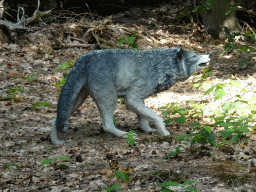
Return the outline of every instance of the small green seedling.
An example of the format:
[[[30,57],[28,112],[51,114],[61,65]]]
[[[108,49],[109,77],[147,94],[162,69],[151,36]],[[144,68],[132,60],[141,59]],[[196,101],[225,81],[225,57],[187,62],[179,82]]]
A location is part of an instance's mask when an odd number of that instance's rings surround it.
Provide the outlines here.
[[[122,191],[122,189],[118,187],[123,186],[119,184],[115,184],[110,187],[98,188],[98,190],[100,190],[104,189],[108,191],[108,192],[117,191]]]
[[[68,67],[72,67],[71,68],[75,65],[71,64],[76,62],[72,61],[69,61],[71,62],[66,62],[61,64],[55,68],[54,69],[54,70],[61,69],[67,69]]]
[[[120,118],[115,119],[117,118],[113,118],[113,123],[115,124]]]
[[[120,178],[125,182],[126,181],[130,181],[130,180],[129,176],[125,173],[121,171],[116,171],[116,173],[115,171],[116,175],[118,182]],[[110,187],[99,188],[99,190],[100,190],[104,189],[110,192],[111,191],[122,191],[122,189],[118,187],[122,186],[119,184],[115,184]]]
[[[187,182],[186,180],[183,184],[179,184],[175,182],[169,181],[168,181],[165,183],[164,184],[160,183],[156,184],[161,187],[162,187],[161,192],[174,192],[173,190],[166,188],[169,186],[179,186],[183,188],[186,187],[185,189],[195,192],[197,192],[197,189],[194,188],[189,186],[187,188],[186,185],[191,184],[196,182],[194,181],[187,180]]]
[[[117,100],[125,101],[124,100],[123,98],[117,98]]]
[[[41,166],[47,164],[49,164],[53,161],[54,161],[54,164],[50,165],[51,166],[56,168],[60,168],[65,169],[69,167],[68,165],[63,164],[57,165],[56,161],[70,161],[71,159],[72,158],[64,157],[57,157],[53,160],[53,159],[48,159],[44,160],[41,162]]]
[[[2,99],[6,99],[11,98],[11,102],[13,102],[15,97],[18,93],[18,91],[21,92],[22,91],[23,93],[24,89],[24,88],[20,86],[17,86],[19,87],[12,89],[8,89],[8,90],[1,92],[4,93],[12,93],[12,95],[11,96],[7,96]]]
[[[164,157],[164,158],[168,158],[170,156],[174,156],[180,153],[180,149],[179,151],[180,147],[183,147],[180,145],[174,150],[176,151],[171,151],[169,154]]]
[[[125,173],[121,171],[116,171],[116,176],[118,181],[120,178],[124,181],[130,181],[130,180],[129,176]]]
[[[40,106],[49,107],[49,104],[46,102],[38,102],[34,104],[33,107],[35,110],[40,104]]]
[[[135,48],[139,50],[140,50],[136,42],[135,36],[136,38],[136,36],[139,37],[139,35],[135,35],[137,34],[130,36],[131,37],[127,37],[121,38],[118,42],[119,46],[124,43],[127,42],[128,42],[128,49],[130,47]]]
[[[30,83],[31,81],[30,86],[32,82],[36,82],[39,80],[35,79],[35,76],[39,76],[39,74],[35,74],[32,76],[28,76],[22,79],[24,80],[28,80]],[[24,76],[27,75],[25,72]]]
[[[67,79],[68,75],[69,74],[64,74],[62,79],[61,77],[59,81],[59,83],[58,81],[55,85],[56,89],[58,86],[64,85]]]
[[[67,62],[63,63],[57,67],[55,68],[54,69],[54,70],[61,69],[68,69],[66,68],[71,67],[71,68],[75,65],[71,64],[75,62],[71,61],[69,62]],[[61,85],[64,85],[66,81],[69,74],[65,74],[64,73],[63,78],[60,78],[59,83],[58,81],[55,85],[56,88]]]
[[[129,132],[123,135],[123,136],[127,136],[127,141],[131,147],[132,146],[136,143],[135,142],[134,136],[137,136],[137,133],[139,133],[133,130],[130,130]]]
[[[5,170],[11,166],[16,166],[18,168],[20,167],[16,164],[12,163],[4,163],[3,168]]]
[[[34,76],[29,76],[23,79],[24,80],[28,80],[30,82],[36,81],[34,82],[38,81],[34,79]],[[31,84],[30,83],[30,85],[31,85]]]

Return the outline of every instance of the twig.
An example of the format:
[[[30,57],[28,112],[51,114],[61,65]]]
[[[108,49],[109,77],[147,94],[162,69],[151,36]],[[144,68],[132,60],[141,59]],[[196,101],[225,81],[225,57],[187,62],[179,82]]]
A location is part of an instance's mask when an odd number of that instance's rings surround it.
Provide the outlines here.
[[[95,35],[93,31],[91,31],[92,34],[98,43],[101,49],[102,49],[102,48],[97,36]]]
[[[96,28],[90,28],[90,30],[89,28],[83,36],[82,39],[84,39],[89,32],[94,30]]]
[[[143,31],[149,38],[153,40],[153,42],[158,42],[158,40],[153,37],[145,31]],[[135,24],[132,25],[134,26],[139,30],[141,29]],[[139,34],[138,35],[140,36],[144,38],[145,38],[143,35]]]
[[[90,47],[94,49],[96,48],[96,45],[94,44],[67,44],[62,46],[66,48],[69,47]]]
[[[96,170],[100,170],[105,168],[107,167],[100,167],[98,168],[93,168],[89,169],[91,168],[76,169],[66,169],[61,171],[54,174],[55,175],[59,175],[60,173],[61,172],[68,172],[73,171],[71,172],[76,171],[84,171],[88,170],[86,171]]]
[[[158,175],[156,175],[164,184],[165,182],[165,181],[161,179]]]
[[[88,7],[90,13],[91,13],[90,9],[87,3],[86,4],[87,8]],[[94,22],[95,22],[94,18],[91,16]]]
[[[248,26],[249,29],[250,27],[250,29],[255,36],[256,36],[256,34],[255,34],[253,29],[252,29],[247,22],[243,22]]]
[[[85,43],[86,43],[84,40],[72,37],[69,38],[72,39]]]

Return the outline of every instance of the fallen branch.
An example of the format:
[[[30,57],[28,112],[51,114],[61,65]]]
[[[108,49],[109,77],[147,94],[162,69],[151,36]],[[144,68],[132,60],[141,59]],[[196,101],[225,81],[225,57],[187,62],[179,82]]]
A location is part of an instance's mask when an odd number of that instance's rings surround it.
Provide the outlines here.
[[[94,33],[95,32],[91,31],[92,34],[96,40],[102,50],[102,48],[98,38]]]
[[[17,19],[17,23],[15,23],[3,20],[0,20],[0,24],[6,25],[10,30],[17,29],[22,29],[29,30],[31,29],[24,26],[27,25],[32,22],[37,20],[41,17],[45,15],[50,13],[52,11],[50,10],[44,12],[40,12],[39,10],[40,4],[40,0],[38,0],[38,4],[37,8],[33,14],[32,17],[30,17],[26,19],[24,19],[24,13],[25,15],[24,8],[22,7],[18,7]],[[0,8],[0,18],[2,18],[4,12],[4,8]],[[22,15],[20,20],[20,14],[19,10],[21,9],[22,11]],[[4,1],[4,0],[3,0],[0,2],[0,6],[4,6],[2,5]]]
[[[84,48],[89,47],[90,47],[94,49],[96,48],[96,44],[66,44],[62,46],[66,48],[71,47],[86,47]]]

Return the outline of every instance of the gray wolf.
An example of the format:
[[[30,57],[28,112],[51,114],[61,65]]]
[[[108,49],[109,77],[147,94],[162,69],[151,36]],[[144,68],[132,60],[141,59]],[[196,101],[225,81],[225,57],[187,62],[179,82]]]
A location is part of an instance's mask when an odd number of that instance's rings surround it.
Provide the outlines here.
[[[123,98],[128,109],[136,113],[138,118],[140,128],[144,131],[148,132],[157,131],[162,135],[166,136],[171,134],[166,129],[162,119],[147,107],[144,103],[144,99],[150,96],[168,89],[177,82],[186,80],[193,73],[208,66],[210,59],[210,54],[200,54],[177,47],[178,48],[166,49],[140,50],[110,49],[102,50],[97,50],[86,53],[79,57],[71,71],[64,86],[63,87],[57,105],[57,117],[52,120],[52,125],[51,139],[54,145],[64,144],[63,140],[58,139],[58,134],[66,130],[69,117],[82,105],[86,98],[90,95],[97,106],[103,122],[103,128],[106,132],[119,137],[127,133],[116,128],[113,122],[113,115],[116,104],[117,97]],[[156,129],[152,129],[149,125],[149,121],[154,123]]]

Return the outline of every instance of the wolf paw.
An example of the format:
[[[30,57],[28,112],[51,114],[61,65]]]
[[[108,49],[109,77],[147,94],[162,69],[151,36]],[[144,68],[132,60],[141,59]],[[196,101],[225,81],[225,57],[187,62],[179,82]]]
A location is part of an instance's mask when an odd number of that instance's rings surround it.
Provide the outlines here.
[[[170,132],[166,130],[159,132],[162,136],[166,136],[170,135]]]
[[[63,140],[52,140],[52,143],[55,145],[62,145],[66,142]]]
[[[141,129],[144,131],[149,133],[152,132],[156,132],[157,130],[158,129],[153,129],[149,127],[150,128],[145,129]]]

